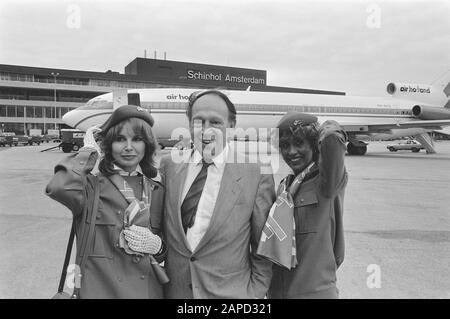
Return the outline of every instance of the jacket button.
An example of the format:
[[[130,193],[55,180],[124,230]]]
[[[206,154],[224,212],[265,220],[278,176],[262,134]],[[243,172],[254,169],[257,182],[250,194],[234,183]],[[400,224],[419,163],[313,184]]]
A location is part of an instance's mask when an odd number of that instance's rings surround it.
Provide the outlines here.
[[[134,255],[132,259],[132,262],[136,264],[140,262],[141,258],[140,256]]]
[[[143,275],[139,278],[143,280],[145,279],[145,276]]]
[[[122,278],[121,277],[117,277],[117,279],[120,283],[122,280]]]
[[[120,215],[122,212],[120,210],[116,213]]]
[[[304,199],[302,198],[301,197],[300,202],[304,202]]]
[[[194,262],[196,259],[193,255],[190,259],[190,261]]]

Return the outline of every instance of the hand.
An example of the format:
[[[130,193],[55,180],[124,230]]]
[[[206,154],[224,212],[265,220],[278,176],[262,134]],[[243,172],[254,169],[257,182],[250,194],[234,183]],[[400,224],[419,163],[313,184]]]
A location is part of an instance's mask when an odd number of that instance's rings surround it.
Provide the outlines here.
[[[87,147],[94,148],[101,156],[102,152],[100,148],[95,139],[95,135],[96,135],[100,132],[101,132],[100,125],[96,125],[91,127],[86,131],[83,141],[84,143],[84,147]]]
[[[124,236],[128,244],[129,248],[136,252],[147,253],[152,255],[156,254],[160,250],[162,243],[161,238],[151,232],[149,228],[133,225],[124,230]]]

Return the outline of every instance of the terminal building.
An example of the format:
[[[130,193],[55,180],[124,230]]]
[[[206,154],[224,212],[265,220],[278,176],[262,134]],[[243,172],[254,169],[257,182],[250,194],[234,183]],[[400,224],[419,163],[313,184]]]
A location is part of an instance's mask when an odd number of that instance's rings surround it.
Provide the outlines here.
[[[64,114],[82,105],[95,96],[118,89],[129,88],[150,88],[167,87],[198,88],[202,89],[213,88],[239,90],[245,90],[249,88],[253,91],[287,92],[342,95],[346,93],[340,92],[271,86],[267,85],[267,71],[261,70],[164,60],[143,58],[137,57],[126,66],[123,73],[110,71],[100,72],[46,68],[0,64],[0,131],[28,135],[31,129],[40,129],[44,135],[51,129],[69,128],[61,120]]]

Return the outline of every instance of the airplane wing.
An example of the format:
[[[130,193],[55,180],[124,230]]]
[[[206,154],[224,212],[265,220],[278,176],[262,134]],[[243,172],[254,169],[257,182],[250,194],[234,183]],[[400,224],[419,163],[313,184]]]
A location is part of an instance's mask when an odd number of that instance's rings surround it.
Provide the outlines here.
[[[396,123],[385,123],[363,124],[346,124],[342,125],[343,129],[348,132],[358,132],[362,133],[367,132],[387,132],[392,129],[422,128],[432,130],[441,130],[445,127],[450,125],[450,119],[448,120],[422,120],[404,121],[400,121]]]
[[[444,129],[440,130],[435,130],[435,132],[449,136],[450,136],[450,127],[445,127]]]

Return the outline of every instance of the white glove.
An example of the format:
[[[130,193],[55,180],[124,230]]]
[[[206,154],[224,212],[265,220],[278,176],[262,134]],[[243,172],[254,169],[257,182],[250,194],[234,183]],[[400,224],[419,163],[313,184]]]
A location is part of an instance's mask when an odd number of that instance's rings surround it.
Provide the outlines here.
[[[94,134],[101,132],[101,130],[99,127],[102,125],[96,125],[87,129],[83,140],[84,144],[84,147],[89,148],[87,147],[95,149],[98,153],[100,155],[102,155],[102,153],[101,149],[97,143],[95,139]]]
[[[162,244],[161,238],[152,233],[149,228],[132,225],[129,228],[124,230],[124,236],[128,244],[129,248],[136,252],[147,253],[153,255],[159,252]]]

